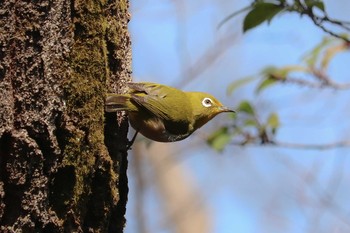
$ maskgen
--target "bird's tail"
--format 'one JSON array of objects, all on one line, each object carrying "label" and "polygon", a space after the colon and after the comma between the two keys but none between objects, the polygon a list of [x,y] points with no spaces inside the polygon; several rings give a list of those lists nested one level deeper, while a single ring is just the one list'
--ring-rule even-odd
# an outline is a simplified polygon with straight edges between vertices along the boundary
[{"label": "bird's tail", "polygon": [[107,96],[105,106],[105,111],[108,112],[114,112],[119,111],[128,110],[128,104],[130,101],[130,97],[129,95],[111,94],[107,94]]}]

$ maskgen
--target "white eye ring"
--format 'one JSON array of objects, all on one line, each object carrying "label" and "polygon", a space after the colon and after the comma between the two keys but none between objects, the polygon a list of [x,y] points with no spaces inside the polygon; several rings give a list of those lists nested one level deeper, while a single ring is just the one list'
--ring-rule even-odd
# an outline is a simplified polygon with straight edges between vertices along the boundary
[{"label": "white eye ring", "polygon": [[212,100],[209,98],[207,97],[202,100],[202,105],[205,107],[211,107],[212,105]]}]

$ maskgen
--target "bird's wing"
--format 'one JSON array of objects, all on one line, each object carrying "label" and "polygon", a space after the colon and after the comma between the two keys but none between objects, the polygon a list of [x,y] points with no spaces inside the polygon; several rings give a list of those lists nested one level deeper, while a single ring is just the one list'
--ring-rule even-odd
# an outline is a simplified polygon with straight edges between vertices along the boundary
[{"label": "bird's wing", "polygon": [[131,99],[141,106],[145,108],[157,117],[169,121],[188,121],[191,111],[189,103],[187,103],[188,100],[185,93],[175,88],[153,83],[129,83],[128,85],[131,89]]},{"label": "bird's wing", "polygon": [[130,111],[134,110],[131,105],[130,107],[128,104],[129,101],[130,103],[130,97],[129,95],[113,94],[107,94],[105,105],[105,108],[106,112],[114,112],[123,110]]},{"label": "bird's wing", "polygon": [[[141,82],[139,83],[128,83],[128,87],[131,89],[130,92],[132,94],[143,94],[161,97],[165,97],[165,96],[167,93],[166,89],[171,87],[149,82]],[[161,88],[164,87],[166,88]]]},{"label": "bird's wing", "polygon": [[153,83],[131,83],[128,85],[130,89],[131,100],[144,109],[149,112],[155,117],[160,119],[164,126],[168,134],[178,137],[187,137],[192,130],[192,112],[191,105],[187,96],[183,91],[171,87]]}]

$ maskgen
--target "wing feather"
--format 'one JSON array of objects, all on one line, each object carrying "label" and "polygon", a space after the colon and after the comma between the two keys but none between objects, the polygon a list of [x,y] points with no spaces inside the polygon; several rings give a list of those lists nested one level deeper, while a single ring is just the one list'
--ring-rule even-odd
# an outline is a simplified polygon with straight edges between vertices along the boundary
[{"label": "wing feather", "polygon": [[182,133],[187,131],[192,119],[192,110],[190,105],[189,100],[184,92],[175,88],[158,84],[152,83],[131,83],[127,86],[129,86],[131,90],[131,101],[144,108],[148,111],[154,116],[163,120],[166,128],[171,132]]}]

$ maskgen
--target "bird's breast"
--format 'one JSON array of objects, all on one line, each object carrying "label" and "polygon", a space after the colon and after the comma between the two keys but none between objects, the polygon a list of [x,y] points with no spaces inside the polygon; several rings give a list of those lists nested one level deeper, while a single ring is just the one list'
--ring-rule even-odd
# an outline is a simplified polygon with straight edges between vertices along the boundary
[{"label": "bird's breast", "polygon": [[[144,136],[152,140],[160,142],[172,142],[182,140],[188,137],[192,132],[191,130],[188,130],[188,125],[182,124],[175,122],[167,122],[157,117],[151,117],[147,118],[141,117],[136,113],[129,113],[129,120],[133,128]],[[172,131],[172,127],[178,130],[176,132]]]}]

